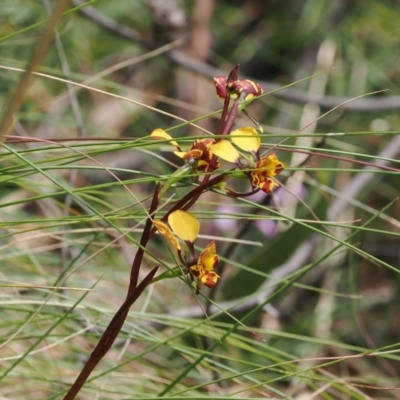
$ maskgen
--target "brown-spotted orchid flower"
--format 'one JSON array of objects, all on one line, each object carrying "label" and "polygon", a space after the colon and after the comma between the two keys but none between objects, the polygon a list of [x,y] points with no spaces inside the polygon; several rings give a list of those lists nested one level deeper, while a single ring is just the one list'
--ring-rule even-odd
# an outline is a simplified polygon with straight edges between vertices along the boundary
[{"label": "brown-spotted orchid flower", "polygon": [[[186,152],[180,151],[174,152],[177,156],[192,164],[193,166],[193,170],[200,172],[208,172],[210,163],[213,157],[213,153],[210,147],[215,141],[211,138],[207,138],[205,139],[198,139],[194,141],[190,150]],[[214,164],[214,169],[216,169],[220,166],[217,160],[215,166]]]},{"label": "brown-spotted orchid flower", "polygon": [[284,164],[278,160],[277,156],[274,153],[267,155],[267,156],[256,163],[253,170],[250,172],[252,186],[260,189],[267,194],[271,193],[275,186],[278,187],[279,185],[276,181],[271,178],[280,173],[284,168]]},{"label": "brown-spotted orchid flower", "polygon": [[224,76],[214,77],[214,85],[216,89],[217,96],[221,99],[225,99],[228,95],[230,99],[235,100],[240,99],[241,102],[248,102],[254,98],[259,96],[263,93],[263,89],[261,85],[247,79],[235,80],[228,82],[228,77]]},{"label": "brown-spotted orchid flower", "polygon": [[190,266],[190,273],[199,279],[199,282],[203,283],[206,286],[211,288],[215,286],[219,278],[220,278],[218,274],[213,271],[217,266],[219,262],[219,257],[216,252],[216,246],[215,241],[211,241],[201,253],[199,257],[195,266]]},{"label": "brown-spotted orchid flower", "polygon": [[[213,152],[211,151],[211,147],[215,142],[215,140],[211,138],[202,139],[198,139],[194,141],[189,151],[183,151],[178,144],[169,134],[162,129],[158,128],[153,131],[150,136],[151,137],[167,141],[174,146],[175,146],[178,151],[175,151],[174,154],[183,159],[188,164],[191,166],[193,171],[200,172],[208,172],[210,163],[213,157]],[[220,167],[217,159],[213,169],[216,169]]]},{"label": "brown-spotted orchid flower", "polygon": [[[210,242],[202,251],[197,259],[194,252],[194,242],[198,235],[200,226],[199,222],[194,215],[186,211],[181,210],[177,210],[168,215],[168,222],[171,229],[164,222],[157,220],[153,221],[154,227],[170,241],[178,252],[179,257],[181,261],[187,268],[191,276],[198,278],[198,284],[202,284],[211,288],[215,286],[220,276],[214,270],[217,266],[219,261],[219,257],[216,253],[216,246],[215,241]],[[181,252],[181,247],[177,237],[185,242],[189,250],[191,260],[185,260]]]},{"label": "brown-spotted orchid flower", "polygon": [[163,185],[159,195],[160,199],[172,185],[181,180],[187,175],[191,173],[202,172],[211,172],[219,168],[219,164],[218,157],[214,155],[211,149],[212,145],[216,143],[214,139],[210,138],[202,139],[198,139],[193,142],[191,149],[187,151],[183,151],[175,140],[166,132],[159,128],[151,133],[150,137],[155,139],[167,141],[178,150],[173,153],[182,159],[186,162],[174,172]]},{"label": "brown-spotted orchid flower", "polygon": [[243,150],[251,153],[257,161],[250,173],[251,184],[254,188],[258,188],[267,193],[271,193],[274,187],[279,185],[276,181],[271,178],[282,172],[284,168],[284,164],[280,161],[274,153],[268,155],[261,159],[259,156],[259,150],[261,142],[257,131],[252,127],[243,127],[231,132],[230,136],[234,144]]},{"label": "brown-spotted orchid flower", "polygon": [[241,169],[252,169],[246,173],[250,180],[253,188],[259,189],[269,194],[276,187],[280,185],[272,178],[284,170],[284,164],[279,160],[275,154],[270,154],[260,159],[259,152],[261,142],[257,131],[252,127],[243,127],[230,132],[230,137],[233,143],[243,151],[251,153],[254,159],[247,166],[243,166],[240,161],[238,152],[228,140],[222,140],[211,147],[213,152],[226,161],[233,162]]}]

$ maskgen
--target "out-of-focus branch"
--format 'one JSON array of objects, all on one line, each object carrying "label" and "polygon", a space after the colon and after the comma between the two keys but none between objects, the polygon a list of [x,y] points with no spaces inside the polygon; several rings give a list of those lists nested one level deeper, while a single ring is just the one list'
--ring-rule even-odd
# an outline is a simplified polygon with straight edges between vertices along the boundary
[{"label": "out-of-focus branch", "polygon": [[[350,100],[350,98],[333,96],[321,96],[291,88],[279,90],[282,86],[270,82],[256,81],[263,86],[265,92],[274,92],[272,95],[280,99],[300,103],[314,102],[324,108],[334,108],[345,102]],[[78,11],[95,23],[117,36],[139,44],[148,48],[153,49],[160,45],[149,39],[144,38],[141,34],[130,28],[119,23],[99,12],[91,6],[88,6]],[[344,108],[348,110],[367,112],[400,108],[400,96],[387,96],[385,97],[379,97],[360,99],[347,103]],[[227,76],[227,72],[204,63],[178,50],[174,49],[165,54],[180,65],[209,77],[222,76]],[[82,4],[77,0],[72,1],[76,5]]]},{"label": "out-of-focus branch", "polygon": [[18,112],[23,102],[25,93],[29,88],[34,78],[34,74],[33,73],[41,63],[46,55],[49,48],[54,37],[56,27],[62,18],[65,11],[69,7],[70,0],[60,0],[54,7],[51,18],[48,23],[44,31],[37,41],[31,60],[27,68],[25,73],[21,79],[16,90],[7,107],[2,121],[0,125],[0,140],[9,133],[13,125],[14,114]]},{"label": "out-of-focus branch", "polygon": [[[328,220],[331,218],[337,220],[338,216],[343,212],[344,208],[348,205],[349,201],[355,198],[361,191],[364,188],[368,185],[375,176],[374,172],[366,172],[364,173],[358,173],[341,192],[341,197],[336,199],[332,204],[327,212]],[[388,158],[397,159],[397,156],[400,152],[400,136],[398,135],[393,137],[384,149],[378,155],[379,158]],[[378,159],[371,164],[378,166],[387,166],[390,162],[380,159]],[[369,166],[363,168],[369,170],[374,169]]]},{"label": "out-of-focus branch", "polygon": [[[338,106],[348,101],[348,103],[342,108],[349,110],[366,112],[400,108],[400,96],[395,96],[379,97],[364,99],[359,99],[349,102],[351,98],[325,95],[325,96],[316,95],[296,89],[290,88],[279,90],[282,87],[278,84],[262,81],[256,79],[257,83],[261,84],[265,92],[275,92],[271,94],[279,99],[291,101],[298,103],[305,103],[310,102],[315,103],[324,108],[330,109]],[[228,75],[226,71],[219,69],[203,63],[177,50],[172,50],[166,53],[173,61],[192,70],[211,77]]]},{"label": "out-of-focus branch", "polygon": [[[146,47],[155,47],[154,42],[144,37],[132,29],[126,26],[120,24],[116,21],[100,12],[91,6],[86,7],[82,8],[78,11],[86,17],[111,33],[118,36],[123,38],[137,43]],[[73,4],[76,6],[82,5],[82,2],[78,0],[73,0]]]}]

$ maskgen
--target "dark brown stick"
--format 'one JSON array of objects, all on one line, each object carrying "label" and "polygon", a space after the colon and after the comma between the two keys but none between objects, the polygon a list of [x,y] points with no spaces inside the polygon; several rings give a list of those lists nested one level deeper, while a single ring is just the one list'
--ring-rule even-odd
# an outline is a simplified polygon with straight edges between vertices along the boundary
[{"label": "dark brown stick", "polygon": [[64,398],[64,400],[73,400],[79,392],[94,369],[111,347],[115,339],[118,335],[128,313],[130,308],[145,289],[158,270],[156,266],[143,280],[127,298],[115,315],[109,324],[84,367]]},{"label": "dark brown stick", "polygon": [[[282,89],[280,85],[274,83],[257,80],[257,82],[261,84],[265,92],[271,92],[274,97],[302,104],[312,102],[317,104],[326,109],[331,109],[352,99],[347,97],[327,96],[321,96],[291,88]],[[95,8],[88,6],[79,11],[93,22],[107,30],[112,34],[142,45],[150,49],[156,48],[159,44],[142,36],[141,34],[129,27],[120,24],[96,10]],[[379,97],[364,99],[359,99],[348,103],[343,107],[347,110],[366,112],[386,110],[400,109],[400,96],[393,96]],[[226,71],[213,67],[198,60],[176,49],[165,53],[168,57],[178,64],[203,75],[211,77],[222,76],[227,76]],[[74,0],[73,4],[80,5],[80,1]],[[249,79],[255,80],[250,77]]]}]

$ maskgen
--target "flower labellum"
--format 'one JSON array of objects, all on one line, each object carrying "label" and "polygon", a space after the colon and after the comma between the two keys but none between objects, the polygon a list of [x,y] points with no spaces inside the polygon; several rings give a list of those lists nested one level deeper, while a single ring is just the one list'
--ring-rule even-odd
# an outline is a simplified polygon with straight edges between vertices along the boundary
[{"label": "flower labellum", "polygon": [[211,241],[201,253],[199,257],[196,265],[191,267],[190,271],[194,276],[198,277],[199,281],[206,286],[211,288],[215,286],[220,276],[213,271],[217,266],[219,262],[219,257],[216,253],[216,246],[215,241]]},{"label": "flower labellum", "polygon": [[[186,152],[179,151],[174,153],[179,157],[188,161],[192,160],[197,161],[195,170],[198,172],[207,172],[210,163],[213,155],[212,151],[210,149],[211,144],[214,142],[214,139],[209,138],[205,139],[197,139],[193,144],[190,150]],[[219,166],[218,161],[215,166],[216,170]]]},{"label": "flower labellum", "polygon": [[275,186],[280,186],[270,177],[272,177],[280,173],[284,168],[284,163],[280,162],[275,154],[271,154],[256,163],[254,169],[251,173],[251,182],[253,187],[257,187],[266,193],[271,193]]}]

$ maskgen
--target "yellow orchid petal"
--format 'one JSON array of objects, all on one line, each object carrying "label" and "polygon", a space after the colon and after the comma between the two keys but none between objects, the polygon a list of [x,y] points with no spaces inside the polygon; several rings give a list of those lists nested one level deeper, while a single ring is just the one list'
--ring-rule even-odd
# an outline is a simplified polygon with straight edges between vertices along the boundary
[{"label": "yellow orchid petal", "polygon": [[177,142],[173,140],[173,139],[168,133],[163,130],[159,128],[153,130],[149,137],[152,137],[157,138],[163,140],[169,140],[171,144],[180,150],[180,148]]},{"label": "yellow orchid petal", "polygon": [[176,210],[169,215],[168,220],[169,224],[174,232],[178,237],[184,241],[188,242],[193,243],[198,235],[200,227],[199,221],[197,219],[194,215],[188,212],[181,210]]},{"label": "yellow orchid petal", "polygon": [[238,152],[229,141],[225,140],[222,140],[218,142],[211,145],[210,144],[210,149],[212,153],[225,160],[229,162],[234,162],[239,158],[239,154]]},{"label": "yellow orchid petal", "polygon": [[252,127],[242,127],[230,133],[232,141],[240,148],[245,151],[252,152],[257,152],[260,147],[260,138],[257,131]]},{"label": "yellow orchid petal", "polygon": [[169,228],[164,222],[156,220],[155,221],[154,219],[153,224],[156,228],[161,234],[165,235],[175,248],[179,251],[181,250],[181,247],[178,241]]}]

